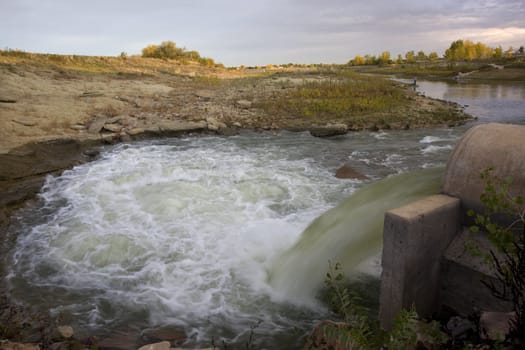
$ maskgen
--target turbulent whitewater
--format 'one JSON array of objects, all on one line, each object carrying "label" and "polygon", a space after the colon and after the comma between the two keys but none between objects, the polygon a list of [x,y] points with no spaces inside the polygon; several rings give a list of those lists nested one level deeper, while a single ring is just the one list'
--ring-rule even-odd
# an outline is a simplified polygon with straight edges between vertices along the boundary
[{"label": "turbulent whitewater", "polygon": [[[326,310],[314,297],[328,266],[327,260],[336,256],[318,255],[312,247],[305,250],[309,261],[317,268],[310,271],[310,276],[298,267],[282,262],[283,256],[295,256],[300,242],[311,235],[311,230],[303,231],[316,217],[335,206],[365,184],[361,181],[335,179],[335,169],[344,162],[350,162],[372,179],[419,168],[444,164],[447,146],[441,139],[456,139],[447,128],[440,139],[430,140],[443,148],[430,155],[425,150],[429,145],[418,142],[428,135],[414,133],[409,140],[400,133],[360,133],[328,140],[314,138],[307,134],[251,135],[227,138],[211,137],[170,140],[117,146],[104,151],[98,160],[74,168],[57,177],[48,177],[36,207],[19,212],[19,222],[12,235],[16,238],[6,252],[7,286],[15,300],[68,318],[76,326],[94,331],[117,329],[124,326],[143,327],[172,324],[185,328],[193,344],[208,345],[211,338],[241,339],[258,321],[259,342],[275,349],[277,344],[294,349],[302,334],[318,319],[326,316]],[[361,255],[359,261],[375,255],[379,248],[378,229],[374,223],[374,233],[366,244],[373,248]],[[312,280],[303,285],[304,296],[285,286],[299,279]],[[353,223],[360,239],[367,242],[365,224]],[[372,191],[367,211],[381,202],[378,191]],[[383,206],[379,205],[374,213],[374,222],[381,222]],[[397,189],[398,198],[404,190]],[[308,299],[307,307],[300,302]],[[336,225],[348,225],[340,220]]]}]

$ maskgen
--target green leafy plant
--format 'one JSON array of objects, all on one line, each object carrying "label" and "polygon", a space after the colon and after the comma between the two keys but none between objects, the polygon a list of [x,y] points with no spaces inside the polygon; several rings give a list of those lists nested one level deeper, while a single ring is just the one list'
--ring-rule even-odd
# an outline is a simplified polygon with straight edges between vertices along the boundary
[{"label": "green leafy plant", "polygon": [[334,311],[342,317],[346,324],[337,323],[329,324],[324,328],[324,339],[315,339],[314,343],[322,345],[332,345],[336,344],[342,348],[355,349],[382,349],[400,350],[415,349],[419,340],[423,339],[435,349],[448,341],[448,337],[440,330],[440,324],[434,321],[430,322],[425,322],[420,319],[415,309],[403,310],[394,319],[392,332],[388,333],[379,328],[377,322],[370,319],[368,309],[362,306],[362,300],[358,295],[347,287],[348,282],[343,274],[341,264],[329,262],[329,270],[325,277],[325,283],[329,291],[329,300]]},{"label": "green leafy plant", "polygon": [[[475,218],[475,223],[470,230],[475,233],[483,230],[487,232],[489,240],[494,245],[495,250],[491,249],[489,253],[490,261],[496,273],[498,284],[491,282],[483,282],[495,297],[512,303],[515,315],[510,321],[510,332],[508,336],[509,340],[521,346],[525,345],[525,210],[523,198],[519,196],[513,196],[509,190],[512,179],[508,178],[503,179],[493,174],[493,168],[488,168],[481,173],[481,178],[486,181],[486,186],[480,198],[485,210],[481,213],[475,214],[471,209],[467,214]],[[496,250],[501,254],[496,254]]]}]

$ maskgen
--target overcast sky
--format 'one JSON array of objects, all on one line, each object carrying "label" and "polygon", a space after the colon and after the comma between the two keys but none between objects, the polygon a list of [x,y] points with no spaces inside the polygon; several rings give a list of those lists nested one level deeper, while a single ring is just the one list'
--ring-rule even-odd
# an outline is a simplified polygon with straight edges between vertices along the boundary
[{"label": "overcast sky", "polygon": [[97,55],[139,54],[146,45],[167,40],[175,41],[177,46],[199,51],[203,55],[228,65],[260,65],[270,63],[344,63],[358,54],[378,54],[382,51],[390,51],[393,56],[411,50],[437,51],[441,56],[452,41],[460,38],[483,42],[492,46],[502,45],[503,49],[525,45],[525,0],[304,0],[0,0],[0,48],[16,48],[33,52]]}]

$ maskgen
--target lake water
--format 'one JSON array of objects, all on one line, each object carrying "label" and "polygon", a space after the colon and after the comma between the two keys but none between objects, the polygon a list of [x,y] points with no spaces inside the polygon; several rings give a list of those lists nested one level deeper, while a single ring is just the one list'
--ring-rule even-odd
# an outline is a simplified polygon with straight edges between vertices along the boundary
[{"label": "lake water", "polygon": [[[239,346],[245,343],[254,328],[256,348],[285,349],[301,348],[302,336],[318,320],[330,313],[313,295],[308,301],[284,294],[269,282],[269,275],[281,255],[294,245],[310,222],[371,181],[424,168],[443,167],[456,141],[468,127],[481,122],[525,123],[525,84],[473,84],[418,81],[419,91],[432,97],[447,99],[467,106],[467,112],[478,117],[477,121],[461,127],[379,132],[358,132],[327,139],[314,138],[307,133],[248,133],[232,137],[198,137],[125,144],[106,148],[98,160],[74,168],[57,177],[48,177],[35,208],[18,212],[18,224],[11,234],[14,240],[4,253],[8,269],[5,282],[14,300],[61,316],[78,329],[100,334],[130,327],[140,329],[170,324],[184,328],[190,339],[187,345],[210,346],[212,338]],[[365,181],[336,179],[333,174],[344,163],[371,178]],[[370,256],[362,270],[378,278],[378,257]],[[300,277],[290,272],[289,280]],[[317,261],[327,267],[328,261]]]}]

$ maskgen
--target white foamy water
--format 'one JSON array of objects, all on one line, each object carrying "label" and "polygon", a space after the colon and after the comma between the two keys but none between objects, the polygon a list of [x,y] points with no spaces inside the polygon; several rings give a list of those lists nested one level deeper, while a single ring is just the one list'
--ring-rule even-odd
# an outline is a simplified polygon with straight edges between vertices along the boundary
[{"label": "white foamy water", "polygon": [[[241,343],[246,340],[251,326],[261,321],[257,331],[260,348],[285,349],[302,348],[301,337],[327,311],[317,302],[297,305],[296,295],[284,295],[269,283],[270,272],[279,269],[278,261],[299,239],[307,225],[325,211],[335,206],[364,184],[360,181],[335,179],[335,170],[349,159],[359,171],[375,180],[388,175],[443,164],[448,153],[421,154],[422,131],[408,133],[390,132],[382,140],[367,132],[329,139],[312,138],[309,134],[253,135],[228,138],[208,137],[116,146],[104,152],[99,160],[74,168],[57,177],[48,178],[37,207],[21,212],[14,245],[7,251],[8,287],[15,300],[63,315],[80,328],[112,330],[126,325],[142,329],[151,326],[172,324],[184,327],[190,338],[189,346],[209,346],[211,337]],[[318,261],[319,271],[328,270],[328,261]],[[306,278],[292,273],[288,279]],[[439,132],[445,135],[451,133],[446,129]]]},{"label": "white foamy water", "polygon": [[452,141],[449,139],[443,138],[435,136],[426,136],[419,141],[421,143],[432,143],[444,141]]},{"label": "white foamy water", "polygon": [[[41,290],[41,295],[54,311],[71,313],[91,327],[100,327],[140,316],[147,325],[174,323],[183,326],[198,341],[209,337],[214,324],[226,324],[236,335],[249,330],[249,325],[261,319],[268,333],[300,325],[297,314],[304,315],[305,311],[272,301],[272,291],[267,282],[267,272],[274,258],[292,245],[310,221],[335,204],[334,198],[353,191],[352,182],[335,179],[332,173],[308,157],[293,156],[293,150],[283,151],[279,145],[247,148],[231,139],[208,138],[182,141],[172,144],[121,146],[103,155],[102,159],[67,171],[61,176],[48,179],[41,195],[43,203],[38,212],[39,217],[27,233],[19,237],[12,258],[10,281],[13,289]],[[286,316],[280,313],[287,307]]]},{"label": "white foamy water", "polygon": [[447,152],[451,150],[453,146],[449,145],[440,146],[436,145],[430,145],[421,150],[422,154],[437,153],[443,152],[445,151]]}]

